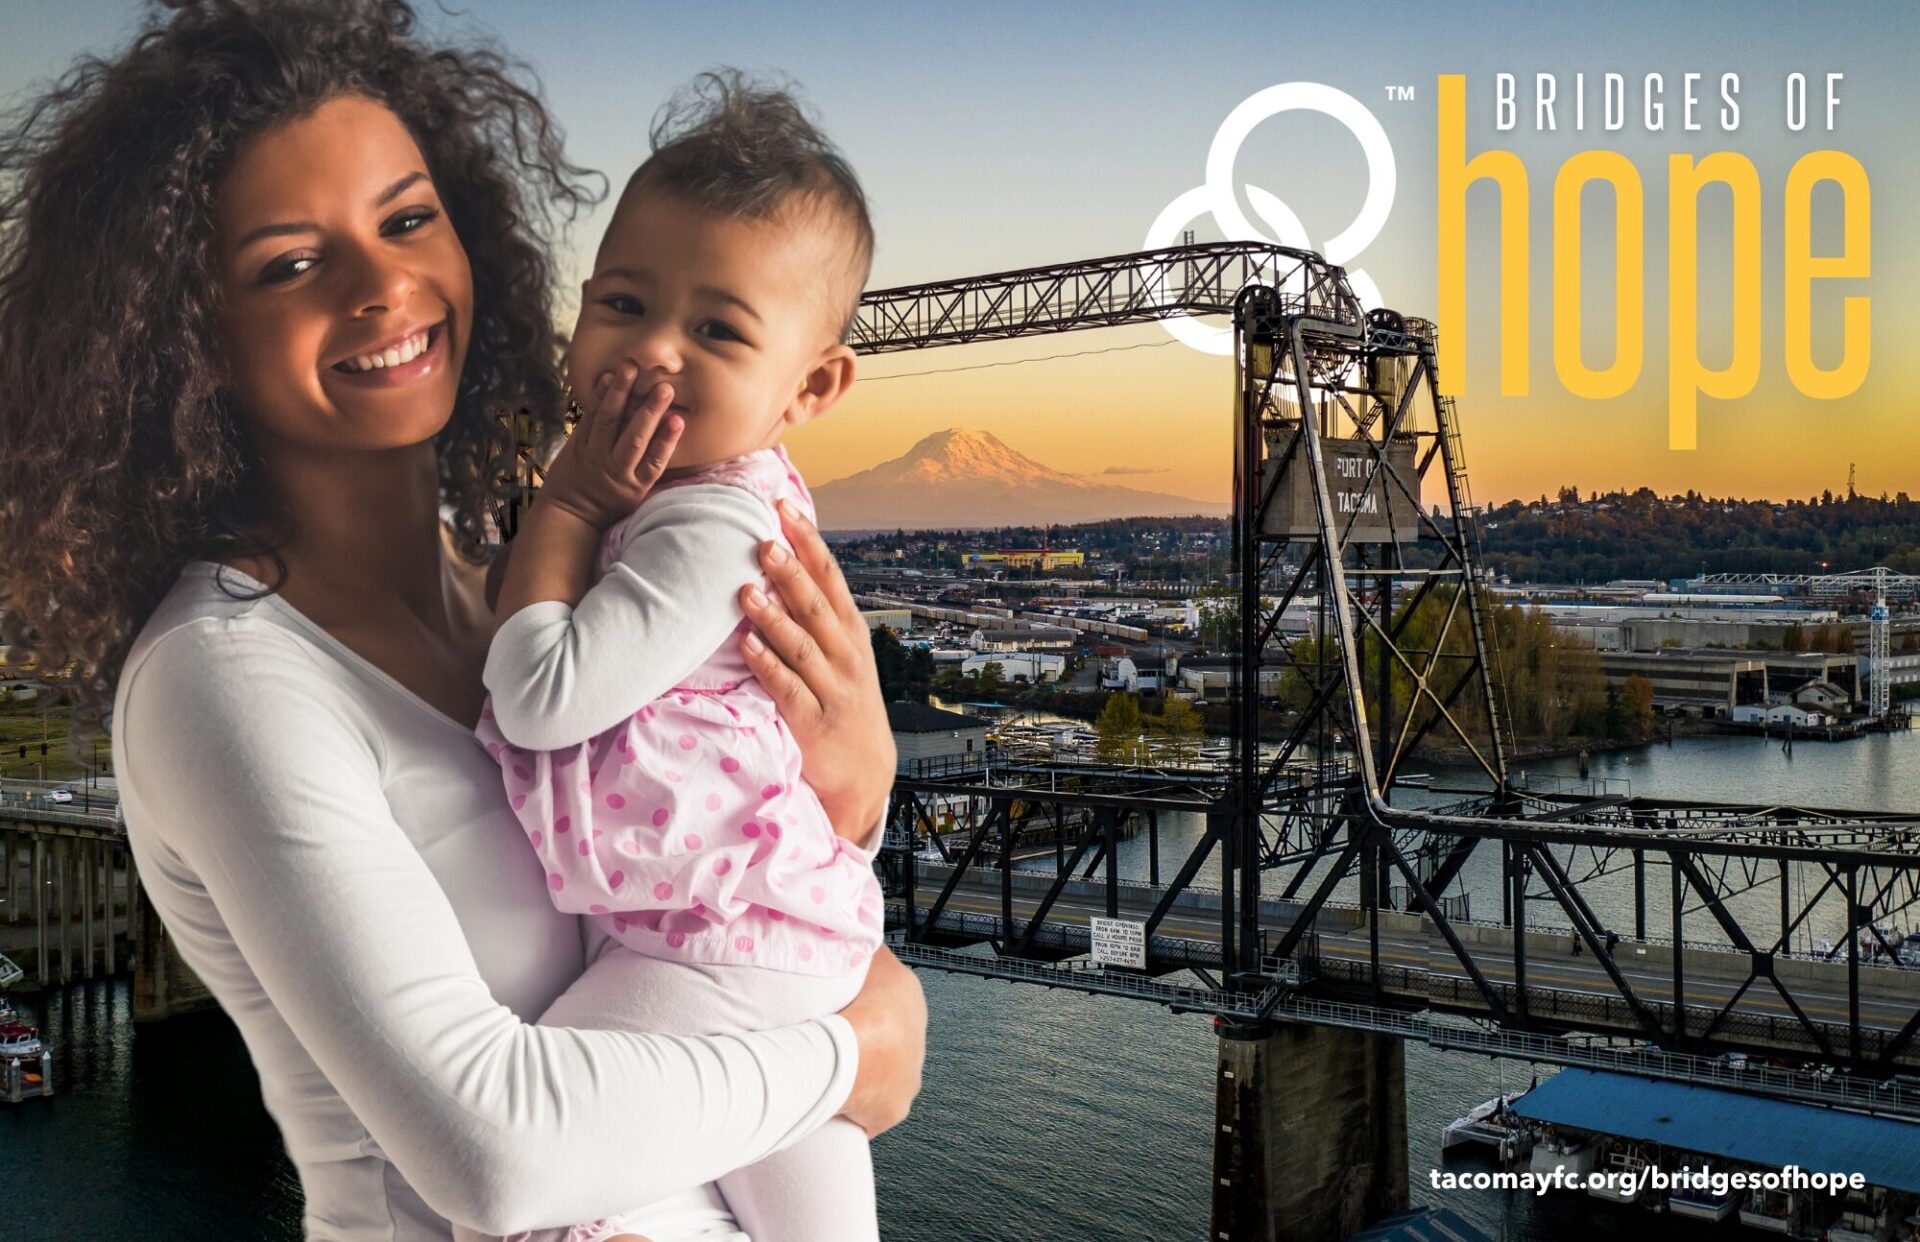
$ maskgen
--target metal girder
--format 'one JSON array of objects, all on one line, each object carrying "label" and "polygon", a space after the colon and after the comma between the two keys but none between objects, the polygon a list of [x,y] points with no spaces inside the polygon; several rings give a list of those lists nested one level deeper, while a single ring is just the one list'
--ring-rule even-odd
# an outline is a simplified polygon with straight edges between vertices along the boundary
[{"label": "metal girder", "polygon": [[[1770,1020],[1770,1038],[1794,1030],[1832,1059],[1892,1066],[1920,1039],[1920,1010],[1898,1030],[1860,1026],[1859,915],[1920,903],[1920,818],[1602,796],[1565,807],[1509,785],[1497,653],[1476,591],[1478,543],[1455,409],[1439,392],[1431,333],[1386,314],[1364,315],[1340,269],[1305,251],[1217,242],[880,291],[866,296],[851,337],[857,352],[876,353],[1157,321],[1173,314],[1234,316],[1237,378],[1234,549],[1241,594],[1233,761],[1225,771],[1101,772],[1070,764],[899,780],[917,822],[921,797],[966,792],[986,807],[958,852],[930,833],[952,870],[917,933],[934,934],[958,885],[997,841],[997,915],[983,918],[1002,956],[965,969],[1057,985],[1063,973],[1023,959],[1060,942],[1062,904],[1120,911],[1119,836],[1129,814],[1186,811],[1205,816],[1206,830],[1164,886],[1154,835],[1147,938],[1152,947],[1218,846],[1223,882],[1202,904],[1220,945],[1222,996],[1211,1012],[1259,1014],[1294,1005],[1310,982],[1297,962],[1324,911],[1353,912],[1332,896],[1359,864],[1369,961],[1342,966],[1364,971],[1376,996],[1391,970],[1378,962],[1384,875],[1403,875],[1410,899],[1468,972],[1462,994],[1514,1029],[1570,1022],[1567,997],[1528,980],[1524,945],[1512,944],[1515,984],[1498,983],[1480,967],[1502,961],[1456,927],[1445,896],[1480,840],[1499,840],[1516,867],[1536,869],[1617,993],[1627,1026],[1671,1046],[1753,1038],[1756,1020],[1740,1006],[1763,973],[1795,1018]],[[1666,861],[1674,890],[1673,1002],[1639,996],[1600,948],[1604,928],[1580,885],[1607,872],[1616,852],[1634,857],[1636,933],[1644,937],[1646,857]],[[1772,961],[1837,882],[1833,867],[1847,873],[1849,1024],[1813,1021],[1772,971]],[[1308,680],[1308,704],[1271,761],[1259,755],[1259,666],[1286,610],[1314,583],[1323,648],[1293,666]],[[1387,791],[1402,759],[1444,723],[1479,760],[1493,788],[1467,803],[1424,811],[1391,804]],[[1264,427],[1297,427],[1285,450],[1311,493],[1314,532],[1272,610],[1262,590],[1283,564],[1280,540],[1262,532],[1280,477],[1261,478]],[[1724,1005],[1688,1004],[1682,895],[1699,893],[1732,957],[1745,955],[1748,971]],[[1007,811],[1015,797],[1055,809],[1056,863],[1044,893],[1019,927],[1011,856],[1018,832]],[[1365,560],[1357,509],[1337,507],[1323,440],[1361,441],[1359,482],[1415,502],[1404,525],[1389,501],[1380,555]],[[1447,502],[1437,517],[1419,502],[1420,490],[1387,466],[1387,444],[1399,436],[1430,441],[1412,456],[1419,479],[1440,468]],[[1725,899],[1765,882],[1781,884],[1780,927],[1762,934]],[[1409,383],[1387,397],[1348,376],[1374,359],[1402,360]],[[1444,586],[1448,619],[1426,649],[1407,647],[1407,626]],[[1786,888],[1795,867],[1822,866],[1830,877],[1794,913]],[[1399,705],[1369,692],[1369,672],[1395,690],[1374,654],[1412,680],[1411,701]],[[1291,914],[1262,923],[1262,873],[1291,867],[1278,901]],[[1437,843],[1438,867],[1422,881],[1397,837]],[[1525,872],[1510,868],[1503,899],[1514,900],[1514,932],[1525,930]],[[1070,807],[1089,817],[1068,858],[1056,818]],[[894,850],[913,907],[912,829]],[[1592,851],[1593,870],[1574,877],[1553,850]],[[1202,1007],[1183,991],[1134,990],[1180,1009]],[[1399,549],[1413,538],[1438,566],[1408,567]],[[1296,757],[1310,750],[1313,785],[1287,783]],[[1337,733],[1353,740],[1354,755],[1333,760],[1327,743]],[[1471,693],[1487,728],[1478,734],[1459,702]],[[1393,598],[1395,580],[1419,583],[1408,599]],[[1447,649],[1461,617],[1464,651]],[[1269,849],[1265,816],[1282,819]],[[1284,968],[1296,982],[1271,984]]]},{"label": "metal girder", "polygon": [[864,294],[848,340],[857,353],[871,354],[1096,328],[1158,322],[1177,314],[1229,316],[1242,289],[1265,283],[1285,290],[1286,306],[1321,319],[1358,325],[1362,311],[1341,270],[1314,253],[1261,243],[1222,242],[1164,249],[875,291]]}]

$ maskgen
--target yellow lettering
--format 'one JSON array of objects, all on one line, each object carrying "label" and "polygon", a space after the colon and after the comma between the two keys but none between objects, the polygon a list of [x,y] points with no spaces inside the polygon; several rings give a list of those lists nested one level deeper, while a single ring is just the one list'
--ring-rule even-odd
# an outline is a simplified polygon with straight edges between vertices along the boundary
[{"label": "yellow lettering", "polygon": [[1491,178],[1499,187],[1501,206],[1501,394],[1520,396],[1529,394],[1528,183],[1524,165],[1514,153],[1495,149],[1483,152],[1468,162],[1465,153],[1465,75],[1438,76],[1438,312],[1439,388],[1449,394],[1459,391],[1466,371],[1466,194],[1473,182]]},{"label": "yellow lettering", "polygon": [[[1591,150],[1574,155],[1560,168],[1554,192],[1554,353],[1556,370],[1564,387],[1573,394],[1588,399],[1607,399],[1626,393],[1638,379],[1643,361],[1644,279],[1644,210],[1641,179],[1631,161],[1617,152]],[[1581,195],[1586,184],[1597,179],[1611,183],[1616,204],[1615,269],[1615,337],[1612,363],[1603,371],[1591,371],[1583,360]]]},{"label": "yellow lettering", "polygon": [[[1843,398],[1857,390],[1866,376],[1870,358],[1870,298],[1864,294],[1843,298],[1843,346],[1840,364],[1831,370],[1818,368],[1812,357],[1811,307],[1812,283],[1815,279],[1866,278],[1870,273],[1870,188],[1865,171],[1855,158],[1837,150],[1811,151],[1796,162],[1788,175],[1785,205],[1785,345],[1788,374],[1802,394],[1821,399]],[[1841,187],[1844,206],[1843,249],[1838,256],[1811,255],[1811,202],[1813,187],[1821,181],[1832,181]]]},{"label": "yellow lettering", "polygon": [[[1669,156],[1669,448],[1690,451],[1697,445],[1697,399],[1700,394],[1724,400],[1747,396],[1758,380],[1761,353],[1760,290],[1760,185],[1752,161],[1737,153],[1716,152],[1695,163],[1689,154]],[[1721,370],[1708,369],[1698,357],[1698,194],[1704,186],[1715,181],[1730,187],[1733,203],[1733,352],[1728,366]]]}]

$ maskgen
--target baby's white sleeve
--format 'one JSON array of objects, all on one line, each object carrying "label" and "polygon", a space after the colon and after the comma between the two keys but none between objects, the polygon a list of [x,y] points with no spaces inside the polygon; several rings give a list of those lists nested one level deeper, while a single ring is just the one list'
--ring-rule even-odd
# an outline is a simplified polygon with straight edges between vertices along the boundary
[{"label": "baby's white sleeve", "polygon": [[760,543],[778,535],[778,520],[770,506],[746,489],[722,484],[699,484],[672,488],[654,497],[629,521],[617,561],[574,608],[555,600],[528,605],[508,618],[494,635],[483,675],[499,730],[514,746],[550,752],[582,743],[625,719],[681,681],[730,637],[743,617],[737,598],[740,587],[763,576],[756,556]]},{"label": "baby's white sleeve", "polygon": [[[377,735],[348,690],[330,681],[291,640],[262,628],[194,629],[166,634],[129,671],[114,747],[139,871],[182,895],[169,923],[222,987],[224,1003],[250,1005],[255,986],[395,1167],[436,1212],[496,1235],[605,1215],[701,1184],[795,1141],[836,1112],[850,1089],[858,1054],[850,1026],[837,1015],[796,1026],[724,1037],[692,1038],[529,1025],[492,997],[445,891],[387,804]],[[493,865],[479,834],[469,834],[476,865]]]}]

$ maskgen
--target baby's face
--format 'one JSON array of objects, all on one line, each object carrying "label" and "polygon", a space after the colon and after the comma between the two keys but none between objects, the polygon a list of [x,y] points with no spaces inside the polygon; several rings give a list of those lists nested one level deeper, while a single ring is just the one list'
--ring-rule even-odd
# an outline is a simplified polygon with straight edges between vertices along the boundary
[{"label": "baby's face", "polygon": [[586,284],[568,359],[571,379],[584,404],[598,376],[630,360],[640,368],[636,393],[665,379],[675,390],[673,406],[686,425],[670,467],[681,472],[773,445],[787,425],[799,425],[818,412],[806,397],[810,378],[823,358],[846,350],[838,345],[832,309],[839,287],[832,230],[801,210],[760,221],[705,212],[670,194],[643,191],[620,203],[597,255],[595,273]]}]

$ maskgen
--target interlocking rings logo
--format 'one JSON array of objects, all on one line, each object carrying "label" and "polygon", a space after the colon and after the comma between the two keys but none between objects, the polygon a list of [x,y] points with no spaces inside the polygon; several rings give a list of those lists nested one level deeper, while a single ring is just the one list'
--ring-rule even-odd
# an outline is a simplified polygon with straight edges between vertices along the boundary
[{"label": "interlocking rings logo", "polygon": [[[1203,213],[1210,214],[1228,241],[1267,241],[1298,249],[1313,248],[1299,217],[1275,195],[1250,183],[1246,188],[1249,202],[1270,232],[1263,231],[1244,215],[1233,189],[1233,170],[1241,145],[1256,126],[1281,112],[1296,110],[1318,111],[1344,124],[1359,141],[1367,161],[1368,187],[1360,212],[1351,225],[1327,243],[1322,253],[1328,262],[1343,266],[1375,240],[1389,215],[1396,188],[1396,165],[1387,134],[1372,113],[1355,98],[1333,87],[1316,82],[1289,82],[1262,89],[1235,107],[1222,122],[1207,153],[1205,183],[1180,195],[1161,212],[1147,232],[1144,248],[1151,250],[1173,246],[1184,227]],[[1162,320],[1170,335],[1201,352],[1223,356],[1233,352],[1231,329],[1205,326],[1186,314]],[[1366,309],[1384,305],[1377,286],[1363,270],[1348,270],[1349,284]]]}]

